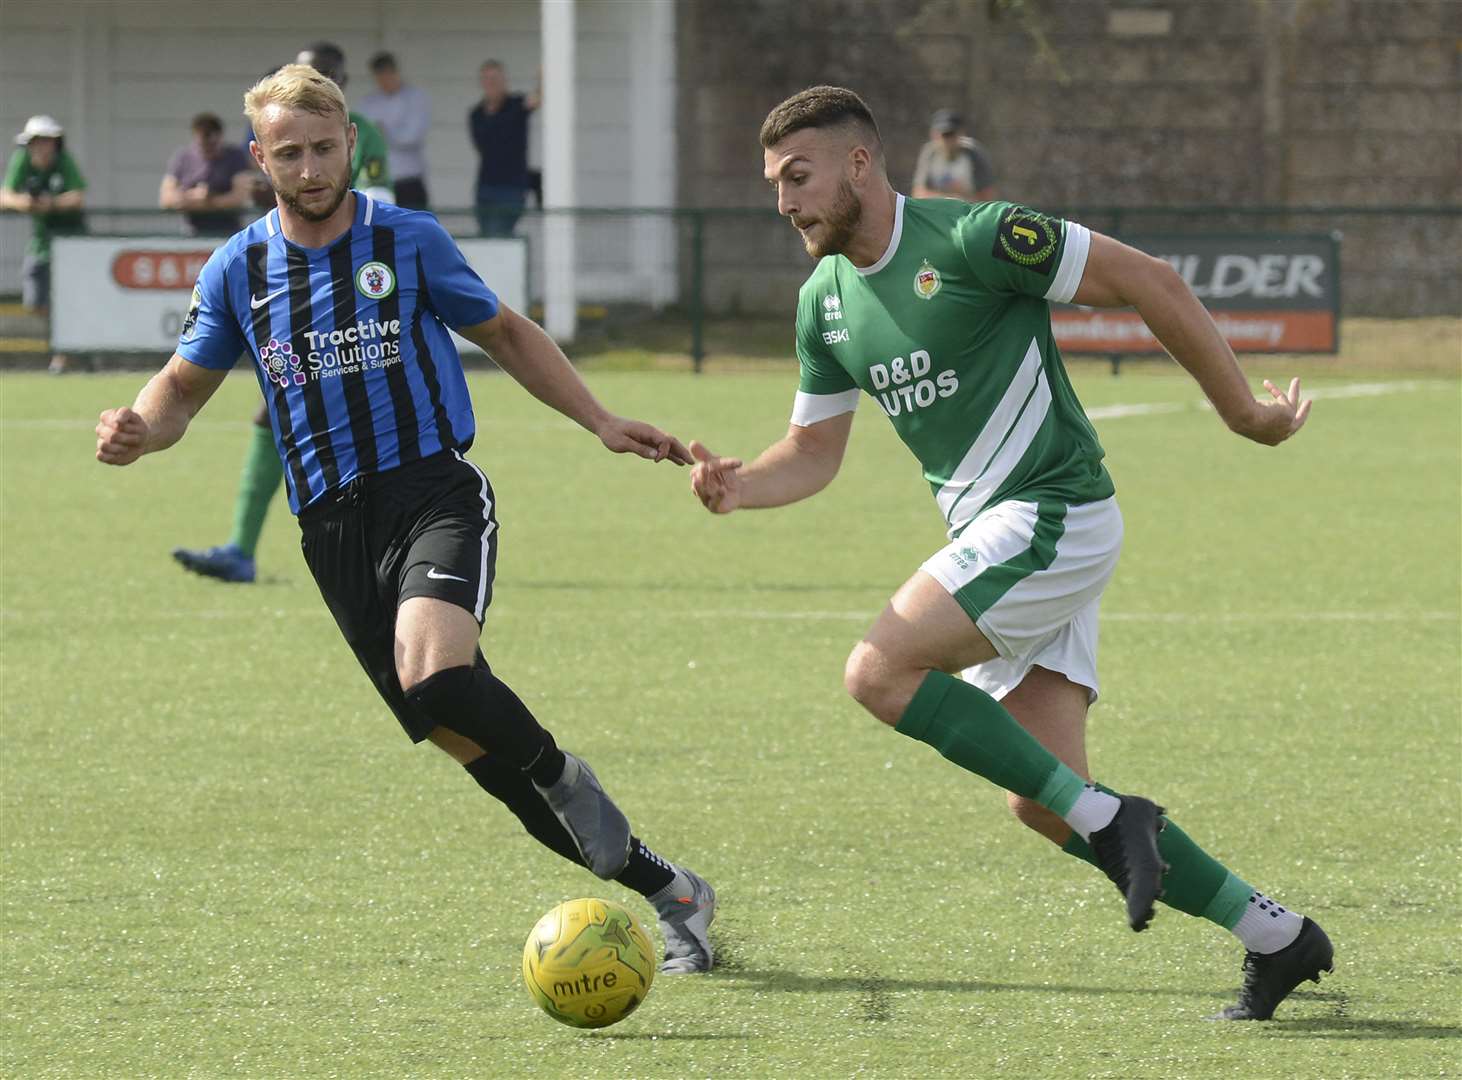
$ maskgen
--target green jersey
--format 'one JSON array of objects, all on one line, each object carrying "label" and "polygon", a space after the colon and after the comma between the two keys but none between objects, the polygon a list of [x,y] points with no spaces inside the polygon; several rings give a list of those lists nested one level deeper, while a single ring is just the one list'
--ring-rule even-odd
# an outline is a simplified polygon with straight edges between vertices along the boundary
[{"label": "green jersey", "polygon": [[363,191],[375,188],[390,189],[392,184],[388,164],[388,147],[385,139],[377,126],[362,114],[353,111],[348,114],[349,120],[357,126],[357,138],[352,163],[351,185]]},{"label": "green jersey", "polygon": [[1091,238],[1087,229],[1004,201],[972,205],[949,199],[914,200],[899,196],[890,247],[874,265],[860,270],[842,255],[823,257],[800,291],[796,324],[800,382],[792,423],[805,426],[856,408],[859,390],[873,397],[921,465],[953,537],[987,506],[1009,499],[1081,503],[1104,499],[1114,494],[1100,444],[1068,380],[1052,334],[1048,303],[1070,301],[1080,283]]},{"label": "green jersey", "polygon": [[[46,170],[36,170],[24,145],[15,150],[8,164],[3,183],[5,189],[29,195],[48,194],[52,196],[65,192],[85,189],[86,184],[73,158],[64,149],[60,150]],[[40,261],[48,261],[50,256],[50,239],[53,234],[75,233],[83,230],[84,220],[81,211],[72,209],[32,215],[32,236],[26,252]]]}]

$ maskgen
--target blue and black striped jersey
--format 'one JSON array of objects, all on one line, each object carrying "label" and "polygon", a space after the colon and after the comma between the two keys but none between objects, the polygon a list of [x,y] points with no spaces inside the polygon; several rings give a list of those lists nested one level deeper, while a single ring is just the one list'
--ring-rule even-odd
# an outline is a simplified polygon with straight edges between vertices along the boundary
[{"label": "blue and black striped jersey", "polygon": [[290,505],[295,513],[356,476],[388,470],[443,450],[469,448],[476,428],[461,361],[447,329],[479,324],[498,314],[498,299],[476,274],[434,216],[381,203],[356,190],[354,222],[348,232],[326,248],[304,248],[283,238],[276,208],[219,247],[202,270],[176,352],[186,360],[213,369],[230,369],[242,354],[252,355],[285,471]]}]

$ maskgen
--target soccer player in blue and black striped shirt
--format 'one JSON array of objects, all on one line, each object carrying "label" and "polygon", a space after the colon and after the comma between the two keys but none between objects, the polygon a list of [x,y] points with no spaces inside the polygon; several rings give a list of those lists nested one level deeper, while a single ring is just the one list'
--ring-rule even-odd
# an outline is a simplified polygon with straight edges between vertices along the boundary
[{"label": "soccer player in blue and black striped shirt", "polygon": [[584,761],[562,750],[511,689],[494,675],[477,645],[496,566],[496,523],[492,490],[484,474],[462,455],[474,438],[474,420],[463,370],[447,327],[480,346],[533,395],[596,434],[608,450],[687,465],[690,457],[682,443],[649,425],[610,414],[590,393],[556,345],[538,326],[506,307],[479,278],[433,216],[379,203],[348,186],[355,132],[338,85],[306,65],[288,65],[250,89],[244,103],[257,138],[251,149],[275,188],[277,207],[216,250],[201,274],[175,355],[131,406],[105,411],[97,427],[97,459],[120,466],[175,443],[242,353],[252,358],[265,398],[307,564],[348,643],[411,739],[438,744],[516,815],[532,836],[559,854],[643,894],[657,910],[666,943],[662,972],[705,972],[714,961],[707,931],[715,909],[715,893],[699,876],[659,857],[639,840]]}]

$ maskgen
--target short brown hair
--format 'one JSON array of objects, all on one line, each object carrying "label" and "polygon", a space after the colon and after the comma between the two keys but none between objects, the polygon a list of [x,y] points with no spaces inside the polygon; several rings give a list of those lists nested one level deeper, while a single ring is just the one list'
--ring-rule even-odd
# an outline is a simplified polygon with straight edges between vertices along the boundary
[{"label": "short brown hair", "polygon": [[343,122],[348,123],[348,112],[344,95],[336,83],[310,65],[294,63],[285,65],[256,83],[244,96],[245,113],[256,132],[260,115],[266,106],[273,104],[327,116],[337,113]]},{"label": "short brown hair", "polygon": [[811,87],[791,96],[771,110],[760,129],[760,143],[765,148],[770,148],[798,130],[843,127],[855,127],[860,137],[868,142],[870,150],[882,156],[882,142],[876,122],[868,106],[855,92],[841,87],[821,85]]},{"label": "short brown hair", "polygon": [[213,134],[221,134],[223,130],[223,125],[219,117],[215,114],[204,112],[193,116],[191,123],[191,130],[201,136]]}]

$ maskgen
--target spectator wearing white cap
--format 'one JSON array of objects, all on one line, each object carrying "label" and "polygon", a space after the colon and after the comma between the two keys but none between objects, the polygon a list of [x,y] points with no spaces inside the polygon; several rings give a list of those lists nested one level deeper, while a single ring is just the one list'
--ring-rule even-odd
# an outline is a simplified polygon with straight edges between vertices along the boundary
[{"label": "spectator wearing white cap", "polygon": [[963,131],[963,119],[956,111],[941,108],[931,119],[930,140],[921,150],[916,165],[911,192],[914,198],[944,197],[961,199],[968,202],[983,202],[996,198],[993,162],[984,147]]},{"label": "spectator wearing white cap", "polygon": [[[23,261],[23,303],[34,313],[48,315],[50,294],[50,242],[52,235],[82,231],[84,223],[82,211],[86,183],[71,155],[64,149],[64,128],[49,115],[32,116],[14,140],[19,145],[10,159],[0,191],[0,208],[32,215],[32,236]],[[51,359],[50,370],[57,374],[67,370],[68,358],[57,353]]]}]

